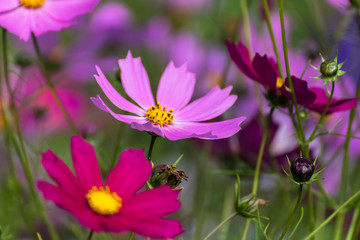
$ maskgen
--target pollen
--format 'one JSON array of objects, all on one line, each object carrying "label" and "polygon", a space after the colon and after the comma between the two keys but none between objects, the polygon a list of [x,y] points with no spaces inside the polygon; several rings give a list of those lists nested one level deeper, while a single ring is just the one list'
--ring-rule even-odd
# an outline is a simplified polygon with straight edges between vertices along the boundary
[{"label": "pollen", "polygon": [[27,8],[37,8],[42,7],[43,3],[44,5],[45,0],[20,0],[20,5]]},{"label": "pollen", "polygon": [[110,192],[110,189],[107,185],[104,189],[104,187],[99,187],[93,186],[85,196],[91,209],[97,213],[104,215],[109,215],[118,213],[122,206],[122,199],[114,192]]},{"label": "pollen", "polygon": [[173,109],[166,110],[166,105],[162,108],[159,102],[155,105],[157,106],[152,106],[148,108],[145,117],[148,119],[152,122],[161,126],[165,124],[166,125],[168,125],[172,123],[175,116],[172,112],[173,112]]},{"label": "pollen", "polygon": [[285,80],[284,82],[284,79],[283,79],[279,77],[278,77],[276,81],[276,87],[277,89],[281,88],[284,84]]}]

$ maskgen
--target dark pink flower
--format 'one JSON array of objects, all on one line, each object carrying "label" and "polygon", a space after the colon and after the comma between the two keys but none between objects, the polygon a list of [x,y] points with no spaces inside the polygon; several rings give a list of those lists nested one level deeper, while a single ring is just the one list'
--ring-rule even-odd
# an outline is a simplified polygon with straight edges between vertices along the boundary
[{"label": "dark pink flower", "polygon": [[0,25],[12,33],[20,37],[22,40],[27,41],[32,33],[38,36],[48,31],[59,31],[59,30],[70,26],[74,23],[73,19],[77,16],[90,12],[100,0],[21,0],[1,0],[0,9]]},{"label": "dark pink flower", "polygon": [[173,213],[180,208],[181,204],[178,200],[179,190],[173,190],[167,185],[137,193],[146,183],[152,171],[151,163],[145,159],[143,150],[130,149],[123,152],[117,164],[110,172],[104,184],[101,175],[94,148],[79,136],[74,136],[71,140],[71,149],[73,164],[76,175],[50,150],[42,154],[42,164],[51,178],[58,184],[54,185],[44,181],[38,181],[37,185],[39,190],[43,193],[44,198],[52,201],[59,207],[70,212],[81,224],[95,232],[105,231],[114,232],[132,231],[141,235],[153,238],[172,238],[184,231],[178,221],[163,218]]},{"label": "dark pink flower", "polygon": [[[249,53],[245,45],[240,42],[236,45],[233,43],[227,42],[226,44],[230,55],[233,61],[244,74],[251,79],[258,82],[264,86],[286,97],[287,99],[292,100],[292,97],[289,88],[288,79],[282,80],[278,73],[276,62],[272,59],[267,57],[267,55],[261,56],[257,53],[251,61]],[[319,88],[309,88],[307,82],[294,76],[291,76],[298,104],[304,106],[309,109],[317,112],[322,113],[327,103],[328,99],[323,89]],[[338,100],[333,98],[327,111],[328,114],[335,112],[347,110],[356,106],[357,98],[344,99]]]},{"label": "dark pink flower", "polygon": [[171,140],[176,140],[188,138],[213,139],[227,138],[235,134],[241,129],[239,125],[244,121],[245,117],[239,117],[223,121],[215,122],[205,122],[211,119],[218,117],[233,105],[237,98],[235,95],[230,95],[231,86],[223,89],[217,86],[204,96],[189,103],[194,91],[195,81],[195,75],[187,70],[187,64],[177,67],[170,61],[160,80],[155,102],[151,91],[149,79],[140,58],[133,58],[129,50],[127,57],[119,60],[119,64],[121,71],[121,82],[127,95],[137,103],[136,105],[122,97],[109,82],[100,68],[97,67],[97,74],[95,77],[99,85],[105,94],[114,105],[124,111],[132,113],[132,115],[118,114],[112,111],[103,101],[99,95],[95,98],[91,98],[94,104],[100,109],[109,113],[115,118],[120,121],[130,124],[132,128],[142,131],[152,132],[160,136],[165,137]]}]

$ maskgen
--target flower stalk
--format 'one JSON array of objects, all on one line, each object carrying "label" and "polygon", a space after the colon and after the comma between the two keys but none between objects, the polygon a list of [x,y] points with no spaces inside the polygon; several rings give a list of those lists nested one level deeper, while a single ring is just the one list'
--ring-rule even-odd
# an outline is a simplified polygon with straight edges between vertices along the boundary
[{"label": "flower stalk", "polygon": [[303,189],[303,184],[300,184],[299,187],[299,191],[296,203],[293,211],[290,216],[286,226],[283,231],[279,239],[282,240],[285,236],[285,235],[290,227],[295,217],[297,209],[298,209],[302,195]]},{"label": "flower stalk", "polygon": [[56,92],[54,85],[51,80],[50,77],[48,70],[46,67],[44,59],[41,53],[39,45],[36,37],[33,32],[31,35],[34,47],[40,66],[42,69],[45,76],[46,83],[55,101],[63,115],[68,124],[74,133],[77,135],[78,131],[76,127],[69,114],[62,103],[57,93]]}]

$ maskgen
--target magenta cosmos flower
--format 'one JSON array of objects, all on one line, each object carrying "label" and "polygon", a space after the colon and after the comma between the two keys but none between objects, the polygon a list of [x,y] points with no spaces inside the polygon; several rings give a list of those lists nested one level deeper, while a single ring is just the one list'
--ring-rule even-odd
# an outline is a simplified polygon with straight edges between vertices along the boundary
[{"label": "magenta cosmos flower", "polygon": [[48,31],[56,31],[68,27],[74,23],[73,18],[79,15],[90,12],[100,0],[25,0],[1,0],[0,9],[0,25],[12,33],[18,36],[26,42],[29,38],[31,33],[33,33],[37,36]]},{"label": "magenta cosmos flower", "polygon": [[[237,66],[246,76],[279,94],[285,96],[288,100],[292,100],[292,96],[289,90],[289,84],[287,78],[284,80],[280,78],[277,68],[276,63],[272,58],[268,58],[267,55],[260,56],[257,52],[253,60],[250,59],[250,55],[245,45],[240,42],[237,44],[226,42],[227,49],[233,61]],[[294,76],[291,76],[294,88],[294,91],[299,105],[303,106],[318,113],[322,113],[328,101],[328,97],[323,89],[314,87],[309,89],[307,82]],[[356,104],[359,98],[338,99],[332,98],[326,114],[343,111],[356,107]]]},{"label": "magenta cosmos flower", "polygon": [[231,86],[221,90],[217,85],[208,94],[188,104],[193,94],[195,82],[195,75],[187,71],[186,63],[177,69],[172,62],[169,63],[160,80],[157,92],[157,99],[156,104],[153,98],[148,77],[139,57],[134,59],[129,51],[126,59],[120,59],[119,64],[121,71],[121,81],[125,91],[138,105],[138,106],[128,101],[120,95],[108,81],[100,68],[96,67],[98,75],[94,76],[105,94],[114,105],[123,110],[136,115],[125,115],[114,113],[102,100],[99,95],[95,98],[91,98],[95,105],[99,108],[109,113],[118,120],[130,124],[132,128],[142,131],[152,132],[171,140],[175,140],[187,138],[214,139],[228,138],[240,130],[240,124],[246,117],[240,117],[218,122],[201,122],[217,117],[223,113],[234,104],[237,98],[235,95],[229,95],[232,88]]},{"label": "magenta cosmos flower", "polygon": [[183,232],[180,222],[163,218],[180,208],[181,204],[178,200],[179,190],[173,190],[167,185],[137,193],[146,183],[152,171],[151,163],[145,159],[143,150],[130,149],[123,152],[117,164],[110,172],[104,185],[95,154],[94,148],[79,136],[74,136],[71,140],[71,150],[74,169],[77,176],[50,150],[42,154],[42,164],[52,179],[56,182],[57,186],[44,181],[38,181],[37,185],[45,199],[53,201],[57,206],[70,212],[78,220],[80,224],[96,232],[104,231],[115,232],[131,231],[152,238],[172,238]]}]

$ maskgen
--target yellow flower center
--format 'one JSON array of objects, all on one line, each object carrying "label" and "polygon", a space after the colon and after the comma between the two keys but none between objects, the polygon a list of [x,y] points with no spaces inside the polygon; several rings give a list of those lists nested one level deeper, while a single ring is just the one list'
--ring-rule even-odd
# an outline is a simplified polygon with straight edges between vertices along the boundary
[{"label": "yellow flower center", "polygon": [[285,80],[284,82],[284,79],[283,79],[279,77],[278,77],[276,81],[276,87],[277,89],[281,88],[284,84]]},{"label": "yellow flower center", "polygon": [[160,105],[159,101],[156,105],[157,106],[152,106],[147,109],[146,116],[144,116],[152,122],[160,125],[161,126],[165,124],[170,124],[173,122],[173,118],[176,116],[172,113],[173,111],[173,109],[169,109],[169,111],[166,110],[166,105],[164,105],[163,109]]},{"label": "yellow flower center", "polygon": [[44,4],[45,0],[20,0],[20,5],[27,8],[38,8],[42,6]]},{"label": "yellow flower center", "polygon": [[122,199],[114,192],[110,192],[110,190],[108,186],[104,189],[104,187],[99,187],[93,186],[85,196],[91,209],[97,213],[105,215],[115,214],[118,213],[122,206]]}]

